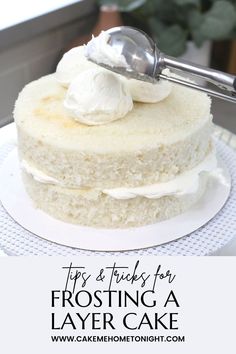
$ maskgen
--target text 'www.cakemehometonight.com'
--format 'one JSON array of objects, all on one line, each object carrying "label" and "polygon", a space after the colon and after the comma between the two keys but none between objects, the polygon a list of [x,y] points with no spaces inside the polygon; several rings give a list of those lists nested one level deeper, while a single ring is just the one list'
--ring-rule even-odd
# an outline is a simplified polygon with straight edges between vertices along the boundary
[{"label": "text 'www.cakemehometonight.com'", "polygon": [[179,342],[185,342],[185,336],[65,336],[61,335],[59,336],[51,336],[51,341],[54,342],[100,342],[104,343],[115,342],[164,342],[168,343]]}]

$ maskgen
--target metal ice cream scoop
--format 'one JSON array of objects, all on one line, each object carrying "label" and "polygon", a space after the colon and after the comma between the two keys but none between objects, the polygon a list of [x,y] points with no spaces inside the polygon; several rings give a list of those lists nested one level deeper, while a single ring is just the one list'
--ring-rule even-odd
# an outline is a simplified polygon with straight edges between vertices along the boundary
[{"label": "metal ice cream scoop", "polygon": [[[195,89],[205,92],[210,95],[236,103],[236,76],[225,73],[202,66],[198,65],[182,60],[178,60],[170,56],[165,55],[159,51],[154,41],[144,32],[135,28],[124,26],[116,27],[106,31],[110,36],[108,43],[111,46],[120,54],[124,56],[129,68],[108,66],[101,63],[96,63],[107,68],[108,69],[127,77],[149,82],[154,82],[160,79],[163,79]],[[200,77],[217,86],[222,92],[209,89],[200,85],[174,77],[165,75],[162,71],[166,68],[174,69]]]}]

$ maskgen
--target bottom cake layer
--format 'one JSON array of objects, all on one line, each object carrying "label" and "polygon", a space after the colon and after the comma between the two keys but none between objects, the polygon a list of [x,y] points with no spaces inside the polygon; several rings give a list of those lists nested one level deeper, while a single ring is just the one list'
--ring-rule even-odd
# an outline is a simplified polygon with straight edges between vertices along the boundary
[{"label": "bottom cake layer", "polygon": [[66,222],[95,227],[100,228],[125,228],[145,225],[168,219],[184,212],[197,202],[204,192],[206,188],[208,177],[203,174],[200,179],[199,187],[196,193],[182,195],[180,196],[166,196],[155,199],[151,199],[139,196],[131,199],[115,199],[112,197],[94,189],[85,190],[64,188],[57,185],[48,184],[44,184],[35,180],[30,174],[22,171],[23,182],[29,195],[33,201],[36,208],[41,209],[52,216]]}]

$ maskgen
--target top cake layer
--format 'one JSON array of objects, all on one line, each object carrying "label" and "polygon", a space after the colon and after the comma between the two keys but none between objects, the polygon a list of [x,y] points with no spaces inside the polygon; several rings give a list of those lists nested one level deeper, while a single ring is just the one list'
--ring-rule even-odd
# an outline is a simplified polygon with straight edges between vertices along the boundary
[{"label": "top cake layer", "polygon": [[151,104],[139,103],[134,103],[134,109],[123,118],[109,124],[98,126],[87,126],[75,121],[68,113],[63,106],[66,90],[56,80],[54,75],[49,75],[27,85],[20,94],[16,103],[14,115],[18,129],[19,141],[19,150],[21,158],[47,175],[60,181],[68,187],[96,187],[107,188],[125,186],[140,186],[168,180],[200,163],[209,151],[211,126],[210,100],[205,94],[173,84],[172,93],[163,101]]}]

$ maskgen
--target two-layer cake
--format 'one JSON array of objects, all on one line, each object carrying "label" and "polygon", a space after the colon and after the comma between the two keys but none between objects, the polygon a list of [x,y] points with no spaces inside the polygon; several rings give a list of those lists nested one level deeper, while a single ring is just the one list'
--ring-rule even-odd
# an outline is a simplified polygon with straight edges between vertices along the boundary
[{"label": "two-layer cake", "polygon": [[[98,83],[97,75],[93,82],[88,81],[83,83],[81,76],[73,85],[73,70],[69,72],[68,82],[62,82],[63,71],[60,66],[57,73],[46,76],[27,85],[20,94],[15,106],[14,114],[18,132],[18,146],[24,183],[27,191],[36,206],[54,217],[68,222],[97,227],[126,227],[144,225],[170,218],[185,211],[204,194],[209,175],[216,167],[216,159],[211,140],[212,117],[210,111],[211,102],[207,95],[174,84],[166,98],[154,103],[130,102],[129,89],[114,82],[114,89],[110,91],[103,87],[97,97],[96,92]],[[95,65],[87,62],[82,49],[77,49],[76,75],[82,75],[86,69],[93,70]],[[108,122],[93,125],[85,123],[87,111],[93,110],[94,120],[98,109],[106,110]],[[112,105],[120,115],[118,120],[109,121],[109,105],[102,92],[107,96],[111,91]],[[77,120],[72,111],[77,99],[80,105],[75,110],[81,115]],[[71,88],[76,92],[68,98],[68,93]],[[122,109],[118,97],[123,100]],[[85,92],[87,96],[80,102]],[[68,109],[68,101],[72,109]],[[113,98],[117,91],[119,95]]]}]

